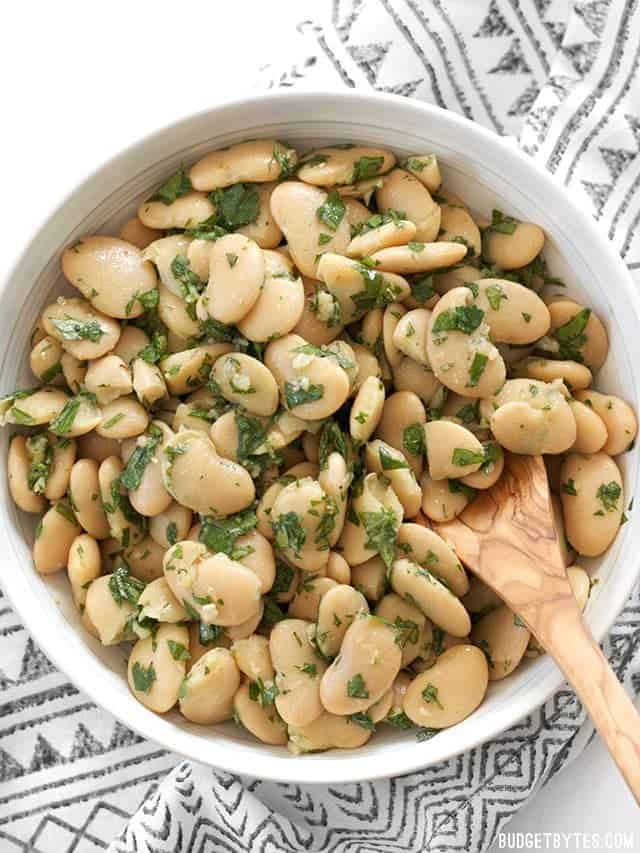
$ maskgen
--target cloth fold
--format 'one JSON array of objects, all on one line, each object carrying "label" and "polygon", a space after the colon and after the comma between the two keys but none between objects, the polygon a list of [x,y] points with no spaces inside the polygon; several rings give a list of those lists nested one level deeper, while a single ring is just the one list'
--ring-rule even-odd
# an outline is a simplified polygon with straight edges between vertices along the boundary
[{"label": "cloth fold", "polygon": [[[545,783],[580,754],[594,733],[571,689],[562,688],[544,706],[498,738],[450,761],[398,778],[338,786],[283,785],[244,779],[187,762],[130,732],[66,681],[33,643],[0,592],[0,847],[4,850],[67,853],[106,849],[111,853],[204,851],[342,853],[377,851],[486,851],[501,828]],[[517,138],[522,149],[558,175],[601,224],[631,269],[640,269],[640,80],[638,76],[640,0],[332,0],[301,4],[300,22],[277,22],[292,29],[287,63],[256,69],[258,88],[347,86],[374,89],[419,98],[457,112],[496,131]],[[604,643],[605,651],[628,690],[640,693],[640,596],[636,590]]]}]

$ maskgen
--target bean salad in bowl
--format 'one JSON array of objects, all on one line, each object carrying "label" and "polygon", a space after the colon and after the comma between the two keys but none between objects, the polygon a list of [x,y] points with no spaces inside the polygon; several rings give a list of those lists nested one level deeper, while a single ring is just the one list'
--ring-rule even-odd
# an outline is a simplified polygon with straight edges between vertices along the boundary
[{"label": "bean salad in bowl", "polygon": [[490,682],[508,677],[524,659],[544,653],[527,627],[486,585],[470,576],[430,522],[450,521],[501,478],[505,452],[545,456],[556,526],[573,592],[584,609],[592,587],[589,575],[575,560],[605,553],[625,519],[622,477],[615,458],[632,446],[637,428],[635,413],[623,399],[592,388],[609,350],[607,332],[595,312],[572,297],[544,263],[544,230],[496,208],[481,216],[444,185],[436,155],[417,153],[399,161],[391,150],[341,143],[301,153],[279,140],[260,139],[217,150],[169,177],[115,236],[89,235],[64,249],[61,269],[73,292],[44,307],[32,339],[30,366],[38,384],[12,392],[0,402],[2,423],[18,427],[9,445],[9,492],[20,510],[40,516],[33,548],[34,569],[43,574],[65,571],[85,628],[103,644],[127,648],[130,692],[147,708],[160,714],[175,708],[189,721],[205,726],[233,719],[262,742],[301,752],[364,746],[380,725],[412,730],[425,738],[468,717],[482,702]]}]

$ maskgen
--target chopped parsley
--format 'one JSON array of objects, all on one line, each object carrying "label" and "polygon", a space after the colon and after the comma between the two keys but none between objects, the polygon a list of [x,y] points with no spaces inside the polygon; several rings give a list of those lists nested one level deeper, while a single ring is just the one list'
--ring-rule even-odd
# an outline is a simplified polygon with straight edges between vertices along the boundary
[{"label": "chopped parsley", "polygon": [[147,694],[149,693],[157,677],[153,662],[149,664],[148,668],[144,668],[140,663],[136,661],[133,666],[132,670],[132,674],[135,690]]},{"label": "chopped parsley", "polygon": [[366,686],[365,680],[361,674],[357,672],[347,683],[347,695],[351,698],[356,698],[365,699],[369,698],[369,692]]},{"label": "chopped parsley", "polygon": [[507,300],[508,298],[504,290],[501,286],[496,284],[497,285],[490,285],[485,289],[485,294],[492,309],[498,311],[500,308],[502,300]]},{"label": "chopped parsley", "polygon": [[125,600],[134,606],[138,604],[138,600],[145,587],[144,583],[131,575],[130,570],[124,559],[120,558],[119,564],[114,570],[108,582],[110,592],[115,603],[120,606]]},{"label": "chopped parsley", "polygon": [[403,434],[403,448],[409,453],[414,456],[421,456],[424,451],[424,428],[422,424],[418,423],[414,423],[405,428]]},{"label": "chopped parsley", "polygon": [[181,164],[179,170],[165,181],[148,201],[160,201],[166,205],[169,205],[192,190],[192,184],[184,169],[184,164]]},{"label": "chopped parsley", "polygon": [[350,715],[349,718],[352,722],[364,729],[371,731],[375,731],[375,724],[369,715],[365,712],[359,712]]},{"label": "chopped parsley", "polygon": [[249,698],[253,701],[258,702],[262,708],[274,704],[276,698],[279,694],[279,690],[273,681],[265,683],[259,676],[256,680],[249,683]]},{"label": "chopped parsley", "polygon": [[302,517],[297,513],[291,511],[280,515],[272,522],[276,547],[282,550],[290,550],[294,553],[296,557],[300,557],[302,548],[304,547],[306,540],[306,532],[302,524]]},{"label": "chopped parsley", "polygon": [[332,231],[336,231],[343,219],[346,211],[346,207],[342,198],[336,190],[332,190],[323,204],[317,209],[316,214],[319,220]]},{"label": "chopped parsley", "polygon": [[301,381],[292,382],[286,380],[284,388],[284,395],[287,408],[292,409],[298,406],[313,402],[323,398],[324,394],[324,385],[309,384],[306,388]]},{"label": "chopped parsley", "polygon": [[492,220],[488,230],[497,233],[512,235],[515,231],[519,223],[519,221],[505,214],[497,209],[493,209],[492,214]]},{"label": "chopped parsley", "polygon": [[471,366],[469,370],[469,382],[467,383],[467,387],[473,387],[477,386],[480,378],[485,370],[488,360],[488,356],[482,353],[476,352],[474,355]]},{"label": "chopped parsley", "polygon": [[425,688],[422,692],[422,696],[425,702],[429,703],[433,702],[441,709],[443,709],[443,706],[438,697],[438,690],[435,686],[430,683],[428,683]]},{"label": "chopped parsley", "polygon": [[573,478],[570,478],[566,483],[562,483],[561,486],[562,492],[568,495],[573,496],[577,496],[577,492]]},{"label": "chopped parsley", "polygon": [[153,424],[149,427],[149,435],[146,441],[143,445],[136,445],[128,460],[126,465],[120,477],[120,481],[124,487],[131,491],[137,489],[140,485],[146,468],[153,458],[160,443],[163,437],[162,430]]},{"label": "chopped parsley", "polygon": [[380,510],[373,512],[363,512],[360,516],[367,535],[366,547],[378,552],[388,569],[390,568],[395,556],[395,548],[398,531],[398,522],[393,512],[383,506]]},{"label": "chopped parsley", "polygon": [[452,454],[452,464],[463,467],[469,465],[479,464],[484,462],[485,458],[484,452],[477,452],[462,448],[454,448]]},{"label": "chopped parsley", "polygon": [[233,230],[255,222],[258,217],[260,209],[260,201],[258,192],[252,184],[242,183],[237,183],[227,188],[214,190],[209,196],[216,207],[216,214],[217,224],[229,230]]},{"label": "chopped parsley", "polygon": [[51,319],[52,324],[56,329],[64,340],[75,341],[84,340],[88,340],[92,342],[99,342],[104,333],[98,321],[94,319],[83,321],[67,316],[62,320]]},{"label": "chopped parsley", "polygon": [[469,335],[478,328],[482,322],[484,317],[484,312],[475,305],[465,305],[446,310],[439,314],[435,321],[432,330],[432,334],[436,334],[448,331],[459,331]]},{"label": "chopped parsley", "polygon": [[602,505],[603,509],[607,512],[613,512],[617,510],[618,501],[622,493],[621,485],[614,481],[607,483],[603,483],[597,488],[596,497]]},{"label": "chopped parsley", "polygon": [[254,529],[257,523],[257,517],[253,509],[249,508],[234,515],[229,516],[223,519],[217,519],[209,517],[203,518],[198,538],[211,552],[224,554],[236,560],[239,556],[235,548],[235,543],[238,538]]},{"label": "chopped parsley", "polygon": [[559,350],[556,356],[562,359],[574,360],[582,364],[583,358],[580,351],[587,341],[587,337],[584,333],[591,314],[591,309],[585,308],[576,314],[567,322],[553,331],[552,336],[559,345]]},{"label": "chopped parsley", "polygon": [[390,454],[385,447],[380,447],[378,455],[382,471],[404,469],[408,469],[408,465],[404,459],[399,459]]},{"label": "chopped parsley", "polygon": [[351,180],[351,183],[354,183],[376,177],[380,171],[384,163],[384,156],[378,156],[371,157],[364,156],[354,162],[354,168]]},{"label": "chopped parsley", "polygon": [[167,642],[172,658],[177,661],[187,661],[191,659],[191,656],[187,648],[181,643],[169,639]]}]

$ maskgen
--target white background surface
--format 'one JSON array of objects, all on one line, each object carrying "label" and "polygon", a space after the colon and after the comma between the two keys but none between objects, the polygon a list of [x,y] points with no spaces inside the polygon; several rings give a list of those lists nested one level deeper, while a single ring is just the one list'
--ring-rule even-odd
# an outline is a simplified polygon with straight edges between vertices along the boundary
[{"label": "white background surface", "polygon": [[[0,62],[3,128],[0,143],[2,167],[0,281],[33,230],[70,189],[95,166],[137,138],[180,117],[252,89],[260,66],[285,59],[295,23],[326,0],[278,0],[272,4],[256,0],[235,0],[225,5],[216,0],[179,4],[156,0],[111,0],[103,4],[58,0],[54,3],[24,0],[4,5]],[[600,832],[636,830],[635,849],[640,850],[640,823],[637,809],[599,741],[595,743],[566,771],[558,776],[509,824],[508,832]]]}]

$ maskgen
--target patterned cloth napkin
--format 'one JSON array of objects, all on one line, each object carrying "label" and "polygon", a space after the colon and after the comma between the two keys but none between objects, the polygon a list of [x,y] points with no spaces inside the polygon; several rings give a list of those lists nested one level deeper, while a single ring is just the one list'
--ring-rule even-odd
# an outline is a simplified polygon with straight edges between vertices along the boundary
[{"label": "patterned cloth napkin", "polygon": [[[80,853],[108,849],[109,853],[207,851],[305,851],[331,853],[382,851],[484,851],[512,815],[545,783],[584,749],[594,731],[570,689],[562,689],[536,712],[492,742],[452,760],[403,777],[378,782],[332,786],[282,785],[242,779],[187,762],[132,733],[95,705],[49,663],[0,593],[0,850],[42,853]],[[515,136],[524,150],[559,176],[602,225],[632,270],[640,268],[640,87],[638,75],[640,0],[352,0],[301,4],[301,15],[322,5],[329,11],[291,27],[291,65],[260,69],[260,87],[363,87],[417,97],[460,113],[500,133]],[[635,592],[604,644],[611,662],[629,690],[640,693],[640,595]]]}]

